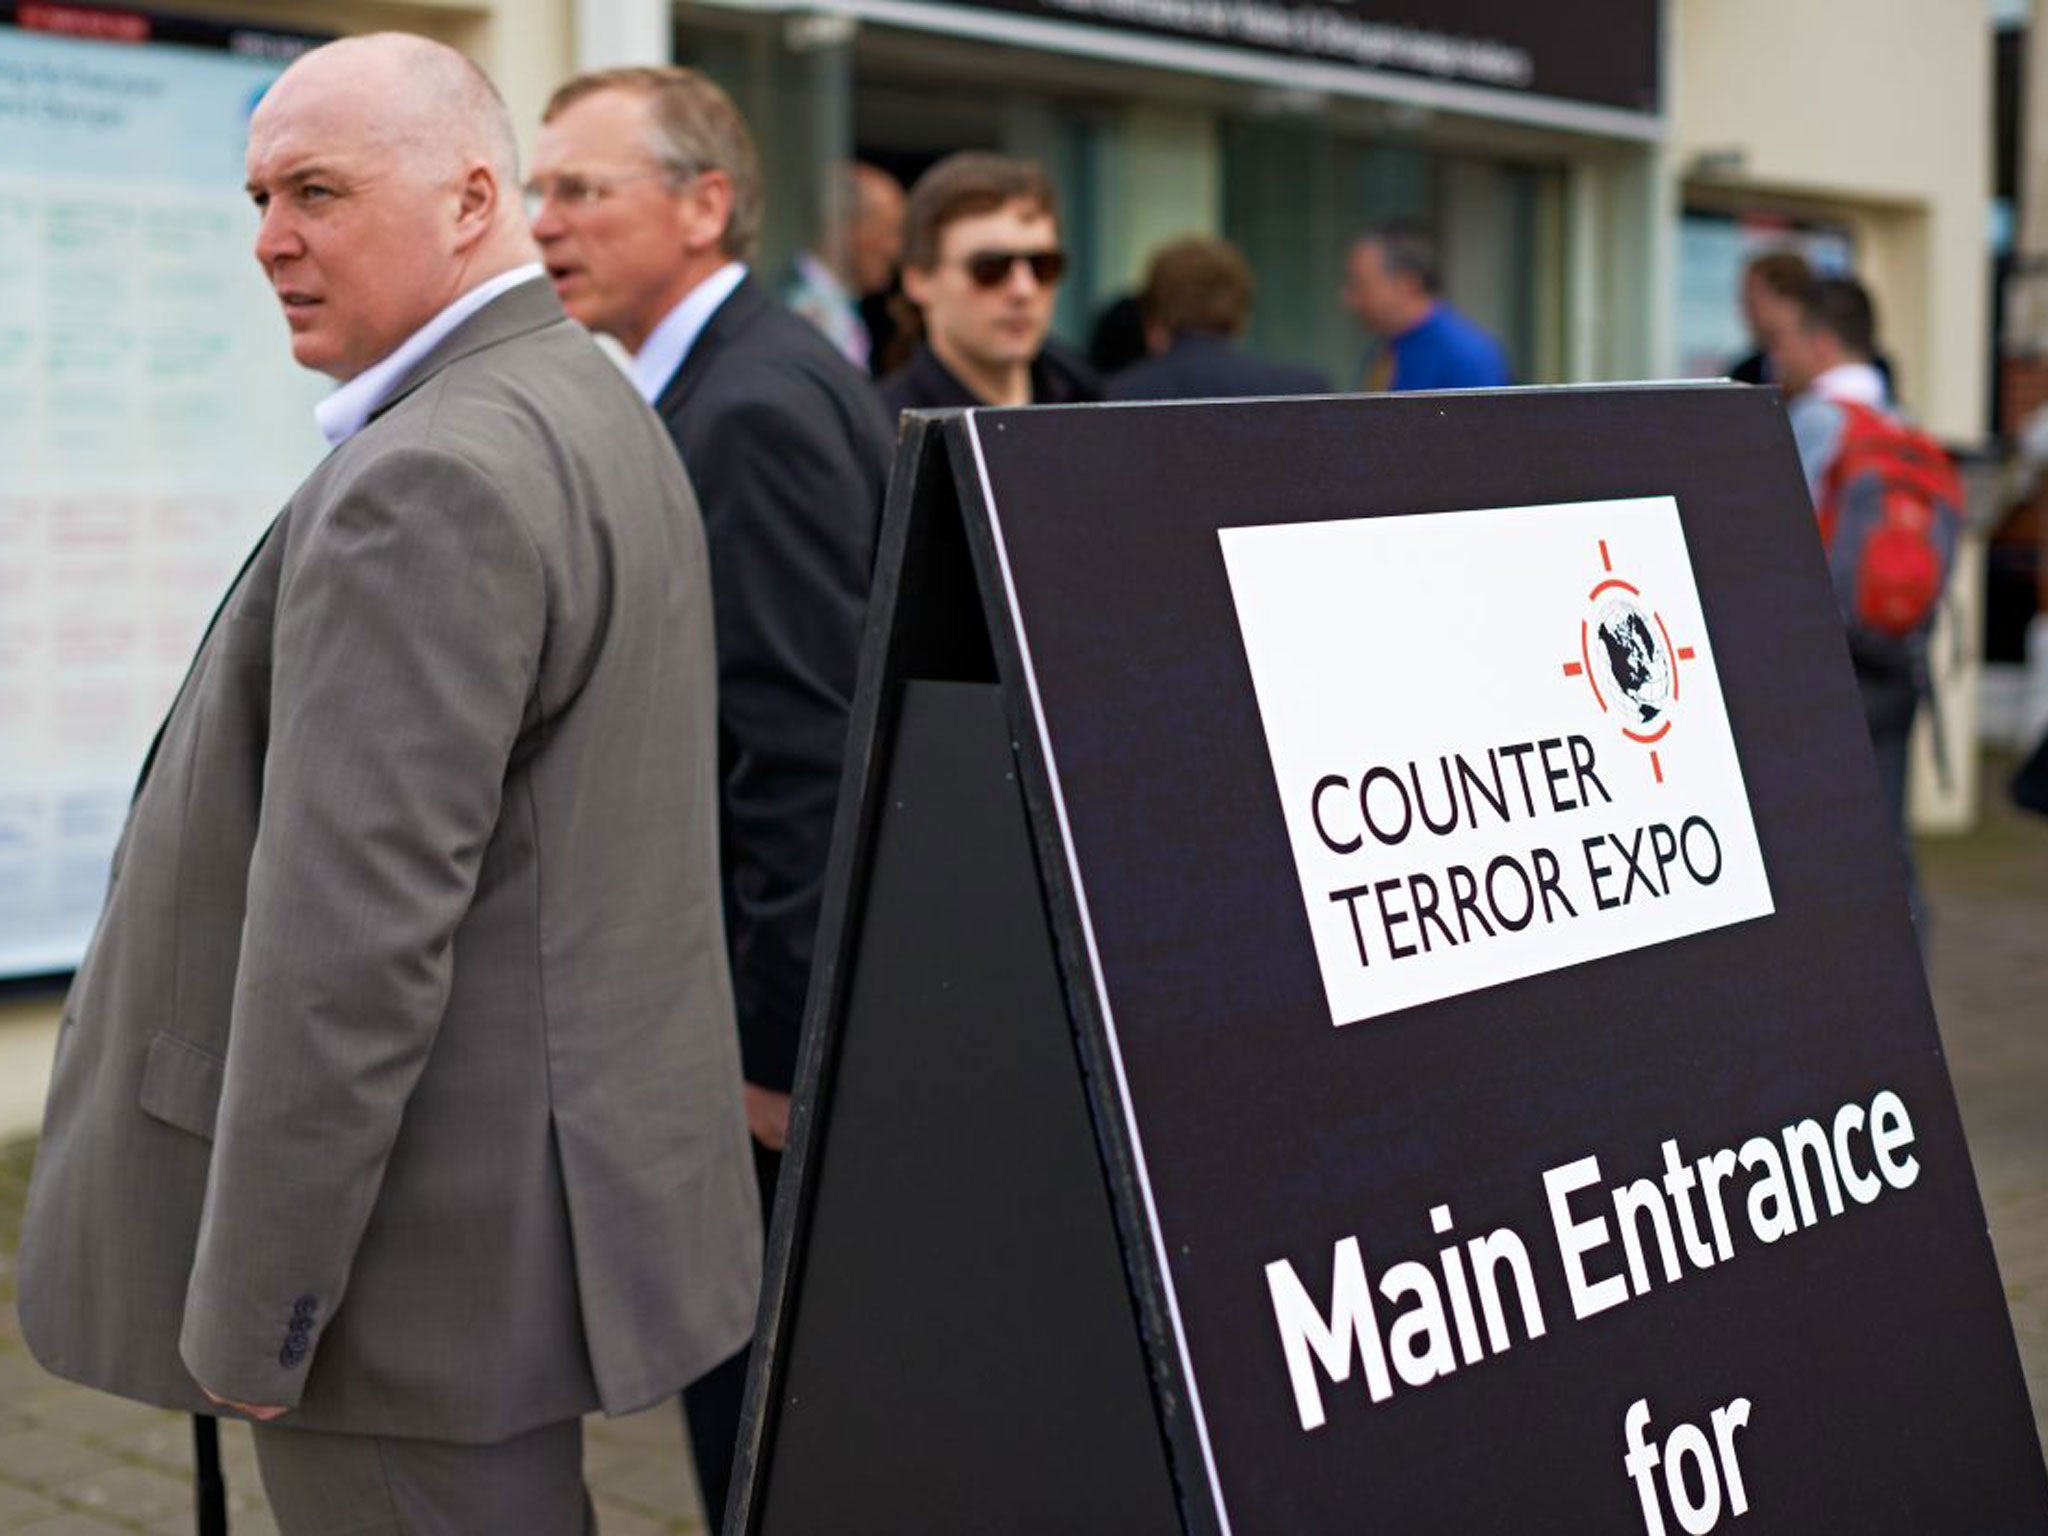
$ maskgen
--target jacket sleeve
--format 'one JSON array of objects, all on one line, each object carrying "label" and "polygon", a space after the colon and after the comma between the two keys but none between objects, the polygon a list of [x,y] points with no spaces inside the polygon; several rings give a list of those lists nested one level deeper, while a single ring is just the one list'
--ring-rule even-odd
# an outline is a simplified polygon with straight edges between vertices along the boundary
[{"label": "jacket sleeve", "polygon": [[239,1402],[296,1405],[322,1328],[339,1305],[409,1099],[436,1035],[450,990],[452,937],[473,898],[481,862],[499,817],[506,766],[532,697],[546,618],[541,562],[511,504],[484,473],[450,454],[411,448],[379,457],[295,532],[273,618],[272,719],[215,1143],[179,1346],[187,1367],[204,1387]]},{"label": "jacket sleeve", "polygon": [[864,395],[873,423],[843,415],[823,389],[799,377],[763,375],[712,404],[698,397],[683,457],[702,506],[711,561],[718,662],[721,826],[727,922],[745,1078],[758,1086],[787,1091],[792,1081],[857,670],[887,449],[886,431]]}]

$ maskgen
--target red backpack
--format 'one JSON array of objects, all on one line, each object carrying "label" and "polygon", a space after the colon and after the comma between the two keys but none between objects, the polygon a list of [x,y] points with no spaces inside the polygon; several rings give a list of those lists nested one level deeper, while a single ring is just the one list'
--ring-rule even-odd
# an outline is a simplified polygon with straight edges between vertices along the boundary
[{"label": "red backpack", "polygon": [[1932,437],[1870,406],[1839,401],[1844,428],[1838,450],[1823,481],[1817,507],[1821,535],[1850,623],[1880,637],[1903,640],[1930,627],[1952,564],[1962,524],[1963,493],[1959,475],[1947,453]]}]

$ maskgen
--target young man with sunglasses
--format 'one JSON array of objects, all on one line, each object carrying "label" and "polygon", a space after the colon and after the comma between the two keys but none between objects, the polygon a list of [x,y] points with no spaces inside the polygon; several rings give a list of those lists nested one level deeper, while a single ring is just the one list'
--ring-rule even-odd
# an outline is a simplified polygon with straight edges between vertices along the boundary
[{"label": "young man with sunglasses", "polygon": [[1100,399],[1100,386],[1082,362],[1047,343],[1060,278],[1065,270],[1054,191],[1043,170],[1031,161],[973,152],[953,155],[933,166],[913,185],[906,207],[903,292],[922,314],[925,337],[908,363],[881,384],[883,398],[892,415],[906,409],[1062,403]]}]

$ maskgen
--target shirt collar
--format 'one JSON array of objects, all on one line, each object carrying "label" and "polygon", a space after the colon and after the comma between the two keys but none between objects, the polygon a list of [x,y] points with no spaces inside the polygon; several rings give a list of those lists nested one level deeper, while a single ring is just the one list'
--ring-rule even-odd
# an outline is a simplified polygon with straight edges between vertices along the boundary
[{"label": "shirt collar", "polygon": [[746,265],[730,261],[692,289],[664,317],[633,357],[629,372],[636,389],[649,404],[653,404],[682,365],[709,320],[747,275]]},{"label": "shirt collar", "polygon": [[1441,301],[1432,299],[1424,315],[1407,329],[1391,339],[1391,344],[1398,345],[1406,342],[1418,335],[1438,319],[1442,311]]},{"label": "shirt collar", "polygon": [[1827,400],[1883,408],[1887,402],[1887,394],[1882,375],[1874,365],[1866,362],[1853,361],[1833,366],[1817,376],[1810,387],[1813,394]]},{"label": "shirt collar", "polygon": [[545,276],[540,263],[528,263],[479,284],[453,301],[387,356],[326,396],[314,407],[317,424],[330,446],[338,446],[359,432],[377,410],[387,402],[414,365],[456,327],[496,297],[521,283]]}]

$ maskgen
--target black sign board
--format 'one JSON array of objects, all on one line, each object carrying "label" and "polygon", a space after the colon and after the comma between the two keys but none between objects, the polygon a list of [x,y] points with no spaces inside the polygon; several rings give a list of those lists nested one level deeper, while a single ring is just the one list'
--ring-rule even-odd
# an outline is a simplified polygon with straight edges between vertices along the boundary
[{"label": "black sign board", "polygon": [[327,35],[270,27],[256,27],[201,17],[69,0],[0,0],[0,24],[69,38],[122,44],[167,43],[226,51],[244,56],[288,61],[330,39]]},{"label": "black sign board", "polygon": [[1670,386],[971,413],[909,420],[899,457],[753,1378],[731,1531],[1697,1532],[2015,1532],[2048,1529],[2048,1488],[1831,596],[1780,403],[1740,386]]},{"label": "black sign board", "polygon": [[1516,0],[948,0],[968,8],[1092,26],[1120,32],[1246,49],[1260,54],[1385,71],[1400,76],[1648,116],[1660,112],[1660,7],[1655,0],[1550,0],[1535,6]]}]

